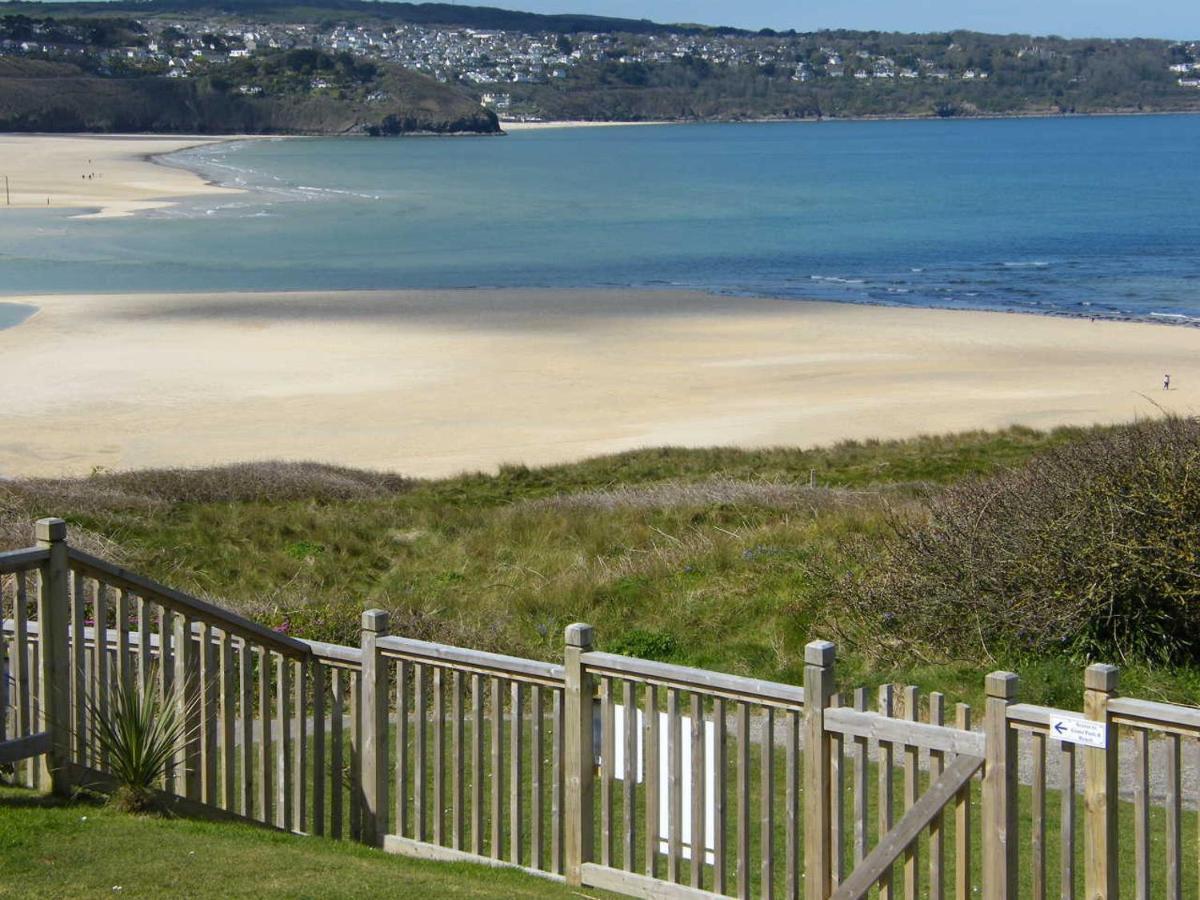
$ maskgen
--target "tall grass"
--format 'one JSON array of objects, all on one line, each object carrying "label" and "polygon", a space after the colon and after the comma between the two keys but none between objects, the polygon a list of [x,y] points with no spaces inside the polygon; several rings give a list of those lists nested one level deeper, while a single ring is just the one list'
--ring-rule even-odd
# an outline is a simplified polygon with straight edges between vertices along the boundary
[{"label": "tall grass", "polygon": [[[306,637],[356,644],[360,610],[373,605],[390,610],[396,634],[547,659],[561,657],[561,627],[574,620],[591,621],[603,647],[779,681],[800,679],[806,640],[834,635],[849,613],[840,591],[829,588],[846,573],[883,564],[860,548],[877,548],[893,530],[892,518],[919,519],[945,488],[1021,466],[1033,456],[1110,431],[1069,429],[1046,433],[1016,428],[891,442],[854,442],[821,449],[770,448],[761,450],[656,448],[543,468],[505,466],[498,472],[427,481],[306,464],[237,465],[216,469],[102,473],[86,479],[0,481],[0,540],[17,547],[30,543],[30,522],[39,515],[60,514],[72,523],[72,541],[93,541],[131,568]],[[980,670],[994,662],[980,656],[946,667],[943,661],[879,656],[862,644],[840,661],[847,685],[900,680],[970,693],[981,685]],[[1020,670],[1037,672],[1042,698],[1064,706],[1077,694],[1075,669],[1037,668],[1026,659]]]}]

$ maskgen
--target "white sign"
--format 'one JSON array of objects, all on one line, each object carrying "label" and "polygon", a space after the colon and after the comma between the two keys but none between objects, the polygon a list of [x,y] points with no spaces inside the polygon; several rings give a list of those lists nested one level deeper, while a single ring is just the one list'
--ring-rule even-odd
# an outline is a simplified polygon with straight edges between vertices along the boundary
[{"label": "white sign", "polygon": [[[690,717],[680,715],[681,785],[681,857],[690,860],[692,851],[691,793],[692,769]],[[669,719],[665,712],[659,712],[659,828],[660,852],[669,853],[668,843],[671,827],[668,742]],[[715,734],[713,721],[705,721],[705,794],[705,859],[708,864],[714,864],[715,782]],[[626,721],[624,705],[614,703],[614,777],[619,780],[624,778],[624,744]],[[643,714],[640,709],[635,711],[636,745],[635,778],[638,784],[644,781]]]},{"label": "white sign", "polygon": [[1107,729],[1105,723],[1076,717],[1051,717],[1050,722],[1050,737],[1064,742],[1069,742],[1097,748],[1106,748]]}]

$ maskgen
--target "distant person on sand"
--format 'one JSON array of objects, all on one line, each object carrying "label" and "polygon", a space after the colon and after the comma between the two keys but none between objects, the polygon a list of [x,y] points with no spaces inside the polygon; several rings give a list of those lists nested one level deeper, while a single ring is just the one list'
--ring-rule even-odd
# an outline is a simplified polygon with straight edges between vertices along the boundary
[{"label": "distant person on sand", "polygon": [[1171,378],[1170,374],[1165,374],[1164,377],[1163,390],[1170,390],[1170,378]]}]

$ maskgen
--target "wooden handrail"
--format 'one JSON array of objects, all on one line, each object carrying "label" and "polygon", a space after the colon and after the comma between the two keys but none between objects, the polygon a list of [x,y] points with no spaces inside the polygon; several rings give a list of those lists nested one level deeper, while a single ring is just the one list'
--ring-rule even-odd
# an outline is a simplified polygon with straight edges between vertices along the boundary
[{"label": "wooden handrail", "polygon": [[860,737],[933,750],[984,756],[985,737],[983,733],[887,717],[873,712],[858,711],[848,708],[830,708],[825,711],[824,717],[826,730],[854,737]]},{"label": "wooden handrail", "polygon": [[517,680],[534,682],[554,687],[562,686],[564,678],[564,666],[506,655],[468,649],[411,639],[389,636],[378,640],[378,647],[385,656],[421,661],[492,675],[498,675]]},{"label": "wooden handrail", "polygon": [[285,635],[236,614],[105,561],[72,547],[67,551],[73,569],[104,581],[111,586],[124,588],[144,598],[184,608],[187,613],[218,627],[265,645],[277,652],[294,657],[306,658],[312,654],[307,643]]},{"label": "wooden handrail", "polygon": [[361,668],[363,655],[361,648],[301,638],[299,640],[308,646],[315,659],[320,662],[345,668]]},{"label": "wooden handrail", "polygon": [[633,677],[644,682],[673,687],[765,705],[793,708],[804,706],[805,691],[802,687],[670,664],[600,652],[589,652],[582,655],[582,663],[594,673],[623,678]]},{"label": "wooden handrail", "polygon": [[1200,735],[1200,708],[1129,698],[1120,697],[1111,699],[1108,703],[1108,713],[1116,724],[1178,732],[1191,735]]},{"label": "wooden handrail", "polygon": [[1068,717],[1082,717],[1082,713],[1056,708],[1020,703],[1015,703],[1008,706],[1006,710],[1008,721],[1017,725],[1044,730],[1048,730],[1051,718]]},{"label": "wooden handrail", "polygon": [[36,569],[49,558],[49,551],[43,548],[33,547],[0,553],[0,575],[9,574]]}]

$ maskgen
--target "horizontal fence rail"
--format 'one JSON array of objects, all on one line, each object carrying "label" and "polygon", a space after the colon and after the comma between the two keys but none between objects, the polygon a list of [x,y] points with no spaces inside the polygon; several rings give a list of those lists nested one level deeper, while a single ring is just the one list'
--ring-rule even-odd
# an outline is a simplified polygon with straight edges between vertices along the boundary
[{"label": "horizontal fence rail", "polygon": [[839,690],[833,644],[817,641],[806,647],[804,685],[791,685],[599,652],[589,625],[569,625],[560,664],[391,636],[386,612],[366,611],[358,647],[295,638],[67,546],[63,522],[40,520],[35,547],[0,554],[0,774],[27,786],[64,793],[78,785],[113,786],[113,766],[96,728],[130,696],[171,704],[187,722],[186,734],[157,787],[161,799],[185,812],[224,816],[315,837],[358,841],[417,857],[518,868],[541,877],[644,897],[967,898],[1177,898],[1200,896],[1200,709],[1117,696],[1117,669],[1097,664],[1085,672],[1082,713],[1018,702],[1015,674],[989,674],[980,711],[904,686]]}]

